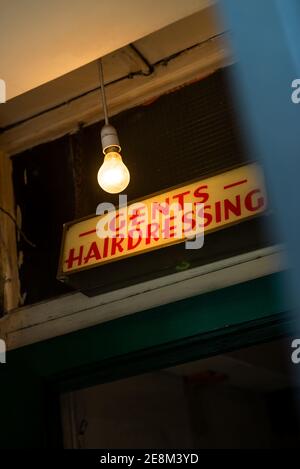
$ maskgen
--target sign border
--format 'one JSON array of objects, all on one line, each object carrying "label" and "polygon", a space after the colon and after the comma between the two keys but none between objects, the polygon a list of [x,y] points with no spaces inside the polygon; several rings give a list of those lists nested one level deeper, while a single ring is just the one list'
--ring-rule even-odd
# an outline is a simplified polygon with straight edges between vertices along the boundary
[{"label": "sign border", "polygon": [[[76,268],[69,272],[63,272],[63,259],[65,240],[68,229],[75,224],[97,217],[97,215],[93,214],[68,222],[64,223],[60,252],[58,269],[56,278],[61,281],[65,280],[70,276],[86,270],[90,270],[112,262],[121,261],[130,257],[144,254],[149,252],[185,242],[187,238],[184,238],[174,241],[174,239],[162,246],[161,245],[152,247],[143,252],[133,252],[121,258],[113,259],[108,259],[98,264],[94,264],[90,266],[84,266]],[[198,177],[173,186],[135,199],[130,201],[130,205],[143,201],[146,199],[151,198],[163,194],[168,191],[171,191],[196,182],[200,182],[218,175],[225,174],[235,169],[236,169],[252,165],[256,165],[262,170],[261,166],[257,160],[256,160],[245,163],[234,165],[224,171],[224,169],[209,175],[205,175],[202,180]],[[216,227],[208,231],[208,234],[221,230],[250,219],[261,216],[262,212],[261,213],[250,215],[240,220],[236,220],[219,227]],[[263,213],[267,214],[271,211],[267,209]],[[120,206],[116,209],[119,210]]]}]

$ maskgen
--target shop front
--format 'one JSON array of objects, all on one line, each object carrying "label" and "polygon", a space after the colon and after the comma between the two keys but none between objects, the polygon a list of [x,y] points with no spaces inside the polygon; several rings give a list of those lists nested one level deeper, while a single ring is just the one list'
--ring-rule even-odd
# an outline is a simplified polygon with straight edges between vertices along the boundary
[{"label": "shop front", "polygon": [[[264,354],[275,353],[283,340],[295,331],[295,319],[282,292],[285,275],[282,247],[272,232],[272,207],[262,167],[245,152],[227,85],[225,69],[114,117],[113,122],[119,131],[131,171],[127,205],[115,195],[99,198],[99,191],[90,178],[98,164],[99,123],[81,127],[76,133],[36,147],[12,158],[16,199],[24,216],[24,227],[31,233],[37,248],[19,240],[24,259],[20,277],[28,303],[3,327],[9,350],[1,384],[3,401],[1,443],[5,447],[133,447],[216,447],[222,436],[217,436],[217,417],[236,398],[244,420],[237,420],[238,409],[232,407],[233,424],[222,432],[232,431],[237,440],[223,439],[224,447],[246,446],[250,414],[242,404],[245,400],[258,409],[266,389],[275,393],[285,388],[283,371],[272,369],[271,360],[265,366],[274,378],[261,386],[256,400],[254,390],[259,381],[257,368],[248,391],[241,391],[240,372],[234,373],[228,364],[255,363]],[[209,393],[220,405],[219,411],[200,412],[209,402]],[[201,437],[200,419],[210,422],[215,430]],[[253,426],[268,422],[261,409]],[[255,440],[251,443],[267,447],[270,440]],[[239,425],[246,437],[238,442]],[[246,361],[247,347],[252,358]]]}]

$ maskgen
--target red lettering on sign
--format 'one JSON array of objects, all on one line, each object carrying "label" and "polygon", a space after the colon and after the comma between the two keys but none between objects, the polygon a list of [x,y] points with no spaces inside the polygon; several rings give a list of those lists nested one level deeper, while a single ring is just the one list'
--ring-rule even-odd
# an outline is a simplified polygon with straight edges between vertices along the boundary
[{"label": "red lettering on sign", "polygon": [[184,233],[187,233],[191,231],[195,228],[196,222],[194,218],[194,212],[192,211],[191,211],[184,213],[184,215],[182,217],[182,221],[184,224],[185,226],[187,223],[188,227],[184,226]]},{"label": "red lettering on sign", "polygon": [[145,205],[141,206],[132,210],[132,214],[130,215],[129,219],[131,223],[130,224],[134,227],[136,227],[143,223],[145,223],[145,219],[143,218],[145,215],[145,211],[142,212],[142,210],[145,210]]},{"label": "red lettering on sign", "polygon": [[91,258],[92,259],[94,258],[97,260],[101,259],[101,256],[96,242],[95,241],[91,243],[91,244],[87,254],[85,257],[84,262],[85,264],[89,262]]},{"label": "red lettering on sign", "polygon": [[222,221],[221,206],[221,202],[219,201],[215,203],[216,218],[216,222],[218,223]]},{"label": "red lettering on sign", "polygon": [[245,205],[247,209],[248,210],[252,212],[256,211],[263,207],[264,205],[264,197],[261,195],[261,196],[254,199],[253,195],[254,196],[256,194],[261,194],[261,191],[259,189],[255,189],[248,193],[245,199]]},{"label": "red lettering on sign", "polygon": [[103,258],[106,258],[108,255],[109,242],[110,238],[106,237],[104,240],[103,254]]},{"label": "red lettering on sign", "polygon": [[116,237],[112,238],[112,242],[111,253],[112,256],[115,255],[117,250],[120,252],[123,252],[124,248],[123,248],[122,244],[124,240],[124,238],[123,236],[118,238]]},{"label": "red lettering on sign", "polygon": [[160,240],[159,239],[159,230],[160,226],[159,223],[152,223],[147,225],[147,230],[146,245],[148,245],[152,240],[153,239],[156,241]]},{"label": "red lettering on sign", "polygon": [[231,188],[242,184],[247,183],[247,179],[243,179],[245,180],[238,181],[234,183],[227,185],[224,186],[224,188],[225,190]]},{"label": "red lettering on sign", "polygon": [[84,246],[80,246],[78,256],[75,256],[75,248],[70,249],[69,255],[67,260],[64,262],[68,264],[67,265],[68,269],[74,268],[73,267],[74,262],[77,262],[78,267],[79,266],[82,264],[83,250]]},{"label": "red lettering on sign", "polygon": [[[122,229],[125,227],[126,223],[124,219],[123,219],[120,223],[119,218],[124,216],[124,213],[122,212],[118,212],[115,217],[114,217],[110,220],[109,227],[110,231],[114,233],[116,235],[118,235],[121,229]],[[118,224],[117,222],[118,220]]]},{"label": "red lettering on sign", "polygon": [[152,205],[152,217],[155,221],[156,217],[156,213],[158,212],[158,214],[161,213],[165,215],[168,215],[169,213],[169,198],[170,197],[166,198],[164,203],[162,203],[154,202]]},{"label": "red lettering on sign", "polygon": [[171,225],[171,222],[175,222],[174,221],[176,217],[174,215],[165,219],[164,220],[163,227],[161,231],[162,231],[163,237],[164,239],[173,238],[175,237],[175,232],[174,232],[177,227],[172,223]]},{"label": "red lettering on sign", "polygon": [[225,219],[226,220],[230,218],[230,213],[232,213],[237,216],[240,216],[241,214],[241,200],[240,195],[237,195],[235,199],[235,203],[231,202],[229,199],[225,199],[224,201],[224,205]]},{"label": "red lettering on sign", "polygon": [[208,227],[212,222],[213,218],[211,213],[206,210],[211,210],[211,205],[208,205],[204,207],[204,212],[202,215],[202,211],[200,208],[201,213],[200,216],[204,216],[203,217],[205,221],[203,225],[203,227]]},{"label": "red lettering on sign", "polygon": [[199,202],[204,204],[208,201],[209,197],[208,189],[208,185],[203,185],[199,187],[194,191],[194,197],[202,199],[199,201],[198,199],[197,203],[199,203]]},{"label": "red lettering on sign", "polygon": [[190,193],[190,191],[185,191],[187,192],[183,192],[179,194],[174,195],[173,198],[174,199],[178,199],[178,203],[180,207],[181,210],[183,210],[184,206],[184,199],[185,195],[189,195]]},{"label": "red lettering on sign", "polygon": [[140,243],[142,239],[142,231],[140,230],[135,230],[136,234],[137,232],[139,236],[137,237],[133,237],[131,232],[129,235],[128,241],[127,248],[129,251],[136,248]]}]

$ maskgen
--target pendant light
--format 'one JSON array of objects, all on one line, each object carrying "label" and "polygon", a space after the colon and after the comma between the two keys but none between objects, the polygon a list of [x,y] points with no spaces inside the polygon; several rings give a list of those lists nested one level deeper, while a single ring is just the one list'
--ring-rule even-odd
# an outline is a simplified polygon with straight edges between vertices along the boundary
[{"label": "pendant light", "polygon": [[105,124],[101,131],[101,139],[104,156],[104,161],[99,170],[97,178],[100,186],[103,190],[109,193],[114,194],[122,192],[128,185],[130,180],[130,174],[120,155],[121,149],[116,129],[109,123],[107,106],[105,93],[102,62],[101,57],[98,61],[102,101],[105,120]]}]

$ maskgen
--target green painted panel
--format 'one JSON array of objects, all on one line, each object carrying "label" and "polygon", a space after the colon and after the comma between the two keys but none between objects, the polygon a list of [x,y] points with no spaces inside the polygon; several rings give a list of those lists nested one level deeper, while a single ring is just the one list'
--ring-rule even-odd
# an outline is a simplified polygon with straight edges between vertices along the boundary
[{"label": "green painted panel", "polygon": [[247,322],[262,320],[269,317],[276,317],[281,313],[286,312],[288,308],[284,301],[281,293],[282,285],[282,273],[273,275],[205,294],[168,304],[60,337],[32,345],[8,353],[8,362],[13,363],[23,363],[30,366],[38,375],[50,378],[55,375],[67,372],[73,369],[82,368],[121,356],[163,346],[194,337],[215,333],[224,335],[235,327],[240,327]]},{"label": "green painted panel", "polygon": [[59,415],[59,392],[117,379],[190,360],[223,352],[229,348],[233,349],[256,342],[269,340],[284,334],[283,327],[289,320],[290,313],[281,293],[283,283],[282,274],[274,275],[206,294],[162,306],[57,338],[25,347],[9,352],[7,356],[7,365],[0,365],[0,398],[2,403],[1,414],[0,448],[27,448],[60,447],[62,443]]}]

